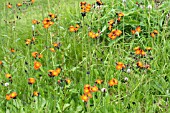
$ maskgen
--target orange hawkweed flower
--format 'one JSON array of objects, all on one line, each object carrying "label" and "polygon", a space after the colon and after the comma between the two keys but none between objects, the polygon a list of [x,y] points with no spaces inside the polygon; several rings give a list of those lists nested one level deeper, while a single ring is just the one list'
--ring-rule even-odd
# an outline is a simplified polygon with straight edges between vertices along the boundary
[{"label": "orange hawkweed flower", "polygon": [[4,62],[0,61],[0,65],[3,65],[3,63]]},{"label": "orange hawkweed flower", "polygon": [[92,98],[92,94],[90,93],[89,93],[86,95],[90,98]]},{"label": "orange hawkweed flower", "polygon": [[101,5],[103,5],[102,1],[100,0],[96,0],[96,4],[100,6]]},{"label": "orange hawkweed flower", "polygon": [[155,36],[155,35],[152,31],[152,33],[150,33],[150,35],[153,39]]},{"label": "orange hawkweed flower", "polygon": [[87,95],[83,94],[81,97],[81,98],[83,102],[87,102],[89,98],[88,97]]},{"label": "orange hawkweed flower", "polygon": [[6,78],[12,78],[11,74],[7,73],[6,75],[5,73]]},{"label": "orange hawkweed flower", "polygon": [[53,19],[57,17],[55,14],[49,13],[50,18],[52,18]]},{"label": "orange hawkweed flower", "polygon": [[139,68],[143,68],[143,63],[140,61],[139,60],[136,64]]},{"label": "orange hawkweed flower", "polygon": [[39,52],[32,52],[32,55],[35,59],[37,57],[38,53]]},{"label": "orange hawkweed flower", "polygon": [[9,94],[6,94],[6,100],[10,100],[11,98]]},{"label": "orange hawkweed flower", "polygon": [[17,97],[17,93],[16,92],[12,92],[10,95],[10,99],[11,98],[15,99]]},{"label": "orange hawkweed flower", "polygon": [[97,92],[98,91],[98,87],[97,86],[93,86],[92,88],[91,86],[91,91],[93,92]]},{"label": "orange hawkweed flower", "polygon": [[16,49],[12,48],[9,50],[13,53],[16,51],[14,50]]},{"label": "orange hawkweed flower", "polygon": [[125,68],[125,65],[121,62],[117,62],[116,65],[117,63],[116,68],[117,70],[121,70]]},{"label": "orange hawkweed flower", "polygon": [[23,5],[21,3],[17,3],[16,5],[17,7],[21,7]]},{"label": "orange hawkweed flower", "polygon": [[117,14],[119,17],[123,17],[125,15],[121,12]]},{"label": "orange hawkweed flower", "polygon": [[136,30],[131,30],[132,35],[134,35],[136,32]]},{"label": "orange hawkweed flower", "polygon": [[122,31],[120,30],[116,30],[114,34],[117,36],[120,36],[122,33]]},{"label": "orange hawkweed flower", "polygon": [[56,70],[58,74],[61,72],[61,68],[57,68]]},{"label": "orange hawkweed flower", "polygon": [[75,32],[75,30],[74,26],[70,26],[69,29],[70,32]]},{"label": "orange hawkweed flower", "polygon": [[151,47],[147,47],[146,50],[149,51],[153,49]]},{"label": "orange hawkweed flower", "polygon": [[158,31],[156,30],[153,31],[154,34],[158,34]]},{"label": "orange hawkweed flower", "polygon": [[54,48],[50,48],[51,53],[52,52],[55,52],[55,49]]},{"label": "orange hawkweed flower", "polygon": [[92,91],[88,88],[84,88],[84,94],[87,94],[91,92]]},{"label": "orange hawkweed flower", "polygon": [[12,8],[12,4],[10,3],[8,3],[7,7],[11,9]]},{"label": "orange hawkweed flower", "polygon": [[89,84],[85,84],[87,85],[84,85],[84,90],[86,88],[90,89],[90,85]]},{"label": "orange hawkweed flower", "polygon": [[103,80],[98,79],[94,82],[97,84],[102,84],[103,82]]},{"label": "orange hawkweed flower", "polygon": [[39,96],[40,93],[36,91],[34,91],[33,94],[33,96]]},{"label": "orange hawkweed flower", "polygon": [[80,4],[81,6],[86,5],[86,2],[80,2]]},{"label": "orange hawkweed flower", "polygon": [[141,55],[144,56],[146,55],[146,52],[143,50],[141,50]]},{"label": "orange hawkweed flower", "polygon": [[39,62],[35,61],[34,64],[34,69],[37,70],[43,65]]},{"label": "orange hawkweed flower", "polygon": [[26,39],[25,42],[26,45],[28,45],[32,42],[31,41],[30,39]]},{"label": "orange hawkweed flower", "polygon": [[34,79],[36,78],[29,78],[28,80],[28,84],[34,84],[36,80]]},{"label": "orange hawkweed flower", "polygon": [[67,78],[66,80],[65,78],[66,83],[69,84],[71,83],[71,80]]},{"label": "orange hawkweed flower", "polygon": [[141,27],[139,25],[136,29],[136,32],[140,33],[141,31]]},{"label": "orange hawkweed flower", "polygon": [[32,4],[33,2],[34,4],[35,0],[30,0]]},{"label": "orange hawkweed flower", "polygon": [[113,79],[115,78],[112,79],[108,82],[109,86],[113,86],[118,84],[118,83],[117,79]]}]

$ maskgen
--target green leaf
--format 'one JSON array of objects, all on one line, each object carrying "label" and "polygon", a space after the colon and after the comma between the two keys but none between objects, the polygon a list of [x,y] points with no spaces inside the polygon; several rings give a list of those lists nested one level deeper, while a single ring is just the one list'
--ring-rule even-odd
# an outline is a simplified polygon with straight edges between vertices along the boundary
[{"label": "green leaf", "polygon": [[63,111],[69,107],[71,105],[67,103],[68,104],[64,104],[63,109]]},{"label": "green leaf", "polygon": [[83,110],[81,109],[83,109],[81,105],[79,105],[78,107],[77,105],[76,111],[79,112]]}]

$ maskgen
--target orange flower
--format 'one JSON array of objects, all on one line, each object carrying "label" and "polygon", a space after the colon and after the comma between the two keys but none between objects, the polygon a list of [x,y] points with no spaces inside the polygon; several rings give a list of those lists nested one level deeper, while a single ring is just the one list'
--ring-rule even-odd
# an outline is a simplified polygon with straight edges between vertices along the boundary
[{"label": "orange flower", "polygon": [[30,39],[26,39],[25,42],[26,45],[28,45],[32,42],[31,41]]},{"label": "orange flower", "polygon": [[9,94],[6,94],[6,100],[10,100],[11,98]]},{"label": "orange flower", "polygon": [[91,92],[92,91],[88,88],[84,88],[84,93],[87,94]]},{"label": "orange flower", "polygon": [[7,7],[11,9],[12,8],[12,4],[10,3],[8,3]]},{"label": "orange flower", "polygon": [[21,3],[17,3],[16,5],[17,7],[21,7],[23,5]]},{"label": "orange flower", "polygon": [[70,32],[75,32],[75,30],[74,26],[70,26],[69,29]]},{"label": "orange flower", "polygon": [[51,53],[52,52],[55,52],[55,49],[54,48],[50,48]]},{"label": "orange flower", "polygon": [[103,80],[98,79],[94,82],[97,84],[102,84]]},{"label": "orange flower", "polygon": [[116,65],[117,63],[116,68],[117,70],[121,70],[125,68],[125,65],[121,62],[117,62]]},{"label": "orange flower", "polygon": [[36,78],[29,78],[28,80],[28,84],[34,84],[36,80],[34,79]]},{"label": "orange flower", "polygon": [[152,31],[152,33],[150,33],[150,35],[153,39],[155,36],[155,35]]},{"label": "orange flower", "polygon": [[80,2],[80,4],[81,6],[86,5],[86,2]]},{"label": "orange flower", "polygon": [[58,74],[61,72],[61,68],[57,68],[56,70]]},{"label": "orange flower", "polygon": [[136,63],[139,68],[143,68],[143,66],[142,62],[139,61]]},{"label": "orange flower", "polygon": [[146,55],[146,52],[143,50],[141,50],[141,55],[144,56]]},{"label": "orange flower", "polygon": [[71,80],[67,78],[66,80],[65,78],[66,83],[69,84],[71,83]]},{"label": "orange flower", "polygon": [[141,31],[141,27],[139,25],[136,29],[136,32],[140,33]]},{"label": "orange flower", "polygon": [[108,82],[109,86],[113,86],[118,84],[118,83],[117,79],[114,79],[114,78]]},{"label": "orange flower", "polygon": [[11,98],[15,99],[17,97],[17,93],[16,92],[12,92],[10,95],[10,99]]},{"label": "orange flower", "polygon": [[119,17],[123,17],[125,15],[121,12],[117,14]]},{"label": "orange flower", "polygon": [[132,35],[134,35],[136,32],[136,30],[131,30]]},{"label": "orange flower", "polygon": [[96,0],[96,4],[100,6],[101,5],[103,5],[102,1],[100,0]]},{"label": "orange flower", "polygon": [[89,93],[86,95],[90,98],[92,98],[92,94],[90,93]]},{"label": "orange flower", "polygon": [[4,62],[0,61],[0,65],[3,65],[3,63]]},{"label": "orange flower", "polygon": [[140,55],[142,51],[140,50],[142,49],[139,49],[135,51],[136,56],[137,55]]},{"label": "orange flower", "polygon": [[14,48],[11,48],[10,50],[13,54],[15,52]]},{"label": "orange flower", "polygon": [[158,31],[156,30],[153,31],[154,34],[158,34]]},{"label": "orange flower", "polygon": [[33,94],[33,96],[39,96],[40,93],[36,91],[34,91]]},{"label": "orange flower", "polygon": [[34,64],[34,69],[37,70],[43,65],[39,62],[35,61]]},{"label": "orange flower", "polygon": [[39,52],[32,52],[32,55],[35,59],[37,57],[38,53]]},{"label": "orange flower", "polygon": [[84,101],[82,102],[87,102],[89,98],[88,97],[87,95],[83,94],[81,97],[81,99]]},{"label": "orange flower", "polygon": [[85,84],[87,85],[84,85],[84,90],[86,88],[90,89],[90,85],[89,84]]},{"label": "orange flower", "polygon": [[153,49],[151,47],[147,47],[146,50],[149,51]]},{"label": "orange flower", "polygon": [[140,47],[138,46],[134,48],[135,52],[137,50],[140,50]]},{"label": "orange flower", "polygon": [[50,18],[54,19],[54,18],[58,17],[57,16],[51,13],[49,13]]},{"label": "orange flower", "polygon": [[97,86],[93,86],[91,89],[92,92],[97,92],[98,91],[98,87]]},{"label": "orange flower", "polygon": [[6,78],[12,78],[11,74],[7,74],[9,73],[5,74]]},{"label": "orange flower", "polygon": [[34,4],[35,0],[30,0],[32,4],[33,2]]}]

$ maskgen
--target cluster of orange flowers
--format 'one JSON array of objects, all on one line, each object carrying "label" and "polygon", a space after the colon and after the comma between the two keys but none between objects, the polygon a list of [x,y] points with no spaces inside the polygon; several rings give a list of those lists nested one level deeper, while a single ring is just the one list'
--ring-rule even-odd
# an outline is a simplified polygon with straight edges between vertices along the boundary
[{"label": "cluster of orange flowers", "polygon": [[43,22],[41,23],[43,23],[43,27],[45,28],[49,28],[52,24],[53,25],[55,20],[53,20],[57,18],[58,17],[54,14],[50,13],[49,14],[48,16],[51,18],[44,18]]},{"label": "cluster of orange flowers", "polygon": [[39,58],[39,59],[43,57],[44,56],[40,53],[36,52],[32,52],[32,57],[35,58]]},{"label": "cluster of orange flowers", "polygon": [[82,2],[80,3],[81,9],[81,13],[83,17],[87,15],[85,14],[88,12],[90,12],[91,8],[91,4],[87,4],[86,2]]},{"label": "cluster of orange flowers", "polygon": [[[82,96],[81,95],[81,99],[84,101],[82,102],[88,102],[89,99],[92,98],[92,93],[94,92],[98,92],[99,90],[99,89],[96,85],[99,85],[103,83],[103,80],[99,79],[98,78],[95,82],[95,84],[94,86],[90,86],[89,84],[84,85],[84,89],[83,92],[84,92]],[[114,78],[112,79],[108,82],[108,86],[111,87],[118,84],[118,83],[117,79]],[[106,92],[106,88],[103,88],[101,89],[102,92]],[[102,90],[103,89],[105,89],[105,91]]]},{"label": "cluster of orange flowers", "polygon": [[36,41],[35,37],[32,37],[32,39],[26,39],[25,42],[26,45],[35,44],[35,39]]},{"label": "cluster of orange flowers", "polygon": [[13,92],[9,94],[6,94],[6,100],[15,99],[16,99],[17,95],[17,93],[15,92]]},{"label": "cluster of orange flowers", "polygon": [[140,33],[141,31],[141,27],[139,25],[138,28],[137,26],[135,30],[131,30],[131,32],[133,35],[137,33],[136,32]]},{"label": "cluster of orange flowers", "polygon": [[[138,46],[139,47],[136,47],[134,48],[135,52],[136,55],[145,56],[146,56],[146,52]],[[141,61],[138,61],[136,64],[138,68],[141,68],[150,69],[150,65],[148,64],[144,65]],[[152,49],[151,47],[148,47],[144,50],[149,51],[153,50]]]},{"label": "cluster of orange flowers", "polygon": [[94,39],[94,38],[98,38],[100,35],[100,33],[94,33],[93,31],[89,31],[88,36]]},{"label": "cluster of orange flowers", "polygon": [[150,33],[150,35],[153,39],[155,36],[156,34],[157,36],[158,32],[159,31],[155,30],[154,31]]},{"label": "cluster of orange flowers", "polygon": [[92,99],[92,92],[97,92],[99,90],[97,86],[92,86],[92,87],[88,84],[87,83],[84,87],[84,93],[81,97],[81,99],[85,102],[87,102],[91,97]]},{"label": "cluster of orange flowers", "polygon": [[118,70],[122,70],[126,67],[125,64],[124,64],[121,62],[117,62],[116,65],[116,69]]},{"label": "cluster of orange flowers", "polygon": [[[32,4],[36,1],[34,0],[31,0],[27,1],[23,1],[23,3],[17,3],[16,6],[18,8],[22,6],[24,4],[28,4],[26,5],[31,4]],[[7,8],[11,8],[10,9],[12,8],[12,4],[9,2],[8,1]]]},{"label": "cluster of orange flowers", "polygon": [[117,37],[119,37],[122,33],[122,31],[121,30],[117,30],[113,29],[108,35],[109,38],[113,40]]},{"label": "cluster of orange flowers", "polygon": [[70,32],[77,32],[80,27],[77,23],[75,27],[74,26],[70,26],[69,29]]},{"label": "cluster of orange flowers", "polygon": [[137,55],[145,56],[146,54],[147,53],[143,50],[138,46],[139,47],[136,47],[134,48],[136,56]]},{"label": "cluster of orange flowers", "polygon": [[61,68],[58,68],[54,70],[49,70],[48,73],[49,71],[48,75],[49,77],[53,77],[58,76],[61,72]]},{"label": "cluster of orange flowers", "polygon": [[55,52],[57,48],[58,49],[59,49],[61,45],[61,43],[59,41],[58,43],[54,42],[53,45],[54,46],[50,48],[51,53],[52,52]]},{"label": "cluster of orange flowers", "polygon": [[[111,31],[113,27],[113,26],[115,23],[115,22],[113,19],[109,20],[108,24],[109,24],[108,30],[109,29]],[[117,13],[117,17],[118,16],[116,23],[117,21],[117,23],[121,21],[121,17],[125,16],[124,15],[121,11],[120,13]]]}]

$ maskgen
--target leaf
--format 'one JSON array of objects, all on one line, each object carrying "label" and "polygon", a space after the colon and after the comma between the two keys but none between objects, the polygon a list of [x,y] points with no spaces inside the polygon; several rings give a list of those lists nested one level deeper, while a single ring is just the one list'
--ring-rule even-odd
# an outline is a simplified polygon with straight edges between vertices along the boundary
[{"label": "leaf", "polygon": [[102,32],[103,32],[107,29],[106,24],[102,29],[101,33]]},{"label": "leaf", "polygon": [[83,109],[81,105],[79,105],[78,107],[77,105],[76,111],[79,112],[83,110],[81,109]]},{"label": "leaf", "polygon": [[71,105],[67,103],[68,104],[64,104],[63,109],[63,111],[69,107]]}]

